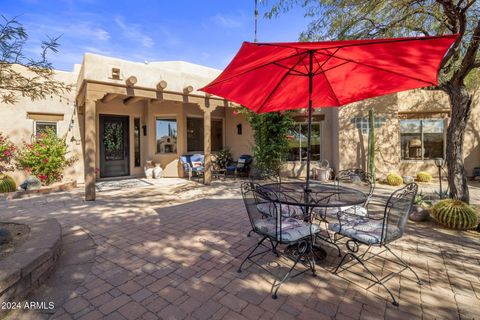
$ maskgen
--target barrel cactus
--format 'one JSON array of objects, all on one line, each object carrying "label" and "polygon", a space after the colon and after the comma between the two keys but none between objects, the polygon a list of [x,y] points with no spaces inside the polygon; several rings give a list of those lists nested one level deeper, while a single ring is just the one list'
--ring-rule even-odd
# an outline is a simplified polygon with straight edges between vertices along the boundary
[{"label": "barrel cactus", "polygon": [[387,176],[386,181],[387,179],[387,184],[393,186],[400,186],[402,183],[403,185],[403,179],[399,174],[395,173],[389,173]]},{"label": "barrel cactus", "polygon": [[455,229],[465,230],[475,228],[478,223],[478,216],[477,212],[474,208],[463,202],[459,200],[447,199],[440,201],[432,207],[432,214],[437,221],[442,224],[450,228]]},{"label": "barrel cactus", "polygon": [[416,180],[420,182],[430,182],[432,179],[432,175],[430,173],[422,171],[421,171],[417,173]]},{"label": "barrel cactus", "polygon": [[0,175],[0,193],[3,193],[16,191],[16,184],[12,177],[11,177],[7,175]]}]

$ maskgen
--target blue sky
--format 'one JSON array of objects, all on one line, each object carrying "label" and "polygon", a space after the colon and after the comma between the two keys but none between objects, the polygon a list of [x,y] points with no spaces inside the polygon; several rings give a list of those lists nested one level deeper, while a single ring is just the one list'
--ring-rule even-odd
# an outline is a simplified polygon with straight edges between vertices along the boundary
[{"label": "blue sky", "polygon": [[[3,0],[1,13],[8,18],[16,16],[26,29],[30,38],[25,49],[27,55],[39,55],[41,41],[46,39],[46,35],[54,36],[63,35],[60,39],[60,52],[49,57],[55,68],[62,70],[71,70],[74,63],[81,63],[84,52],[91,52],[136,61],[181,60],[221,69],[225,67],[234,55],[243,41],[253,41],[254,29],[254,0],[139,0],[135,1],[111,0],[59,0],[55,1],[43,0]],[[284,41],[297,41],[299,33],[306,28],[308,21],[300,8],[283,15],[277,19],[269,20],[262,18],[267,7],[259,5],[260,16],[258,28],[258,39],[263,42]]]}]

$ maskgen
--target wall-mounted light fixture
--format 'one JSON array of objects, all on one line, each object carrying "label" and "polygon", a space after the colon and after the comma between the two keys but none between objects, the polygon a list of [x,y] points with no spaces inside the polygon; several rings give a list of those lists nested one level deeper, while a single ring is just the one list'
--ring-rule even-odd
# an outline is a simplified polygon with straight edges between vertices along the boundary
[{"label": "wall-mounted light fixture", "polygon": [[146,136],[147,136],[147,125],[143,124],[145,125],[142,125],[143,135]]},{"label": "wall-mounted light fixture", "polygon": [[237,133],[238,135],[242,135],[242,124],[237,124]]}]

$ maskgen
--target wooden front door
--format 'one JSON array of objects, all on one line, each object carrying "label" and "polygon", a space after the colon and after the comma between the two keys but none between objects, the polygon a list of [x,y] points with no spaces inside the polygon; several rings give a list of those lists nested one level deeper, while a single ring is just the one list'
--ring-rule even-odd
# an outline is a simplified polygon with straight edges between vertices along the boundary
[{"label": "wooden front door", "polygon": [[129,116],[100,115],[100,177],[105,177],[128,176],[130,172],[129,171]]}]

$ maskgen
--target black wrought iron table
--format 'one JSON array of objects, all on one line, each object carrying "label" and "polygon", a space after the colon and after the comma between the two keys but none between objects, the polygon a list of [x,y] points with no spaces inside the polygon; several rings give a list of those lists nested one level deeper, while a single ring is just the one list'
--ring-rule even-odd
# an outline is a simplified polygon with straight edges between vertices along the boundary
[{"label": "black wrought iron table", "polygon": [[[367,195],[361,191],[352,188],[330,184],[324,184],[316,182],[310,182],[309,190],[306,190],[304,182],[284,182],[280,183],[274,183],[266,184],[261,186],[277,192],[281,192],[284,197],[279,198],[281,202],[290,206],[297,206],[301,207],[304,214],[308,219],[312,220],[321,211],[314,208],[327,210],[332,209],[360,205],[366,202]],[[315,245],[315,260],[320,261],[326,257],[326,251],[317,245]]]}]

